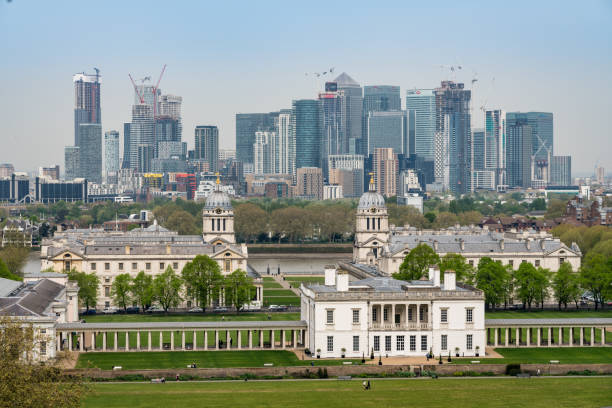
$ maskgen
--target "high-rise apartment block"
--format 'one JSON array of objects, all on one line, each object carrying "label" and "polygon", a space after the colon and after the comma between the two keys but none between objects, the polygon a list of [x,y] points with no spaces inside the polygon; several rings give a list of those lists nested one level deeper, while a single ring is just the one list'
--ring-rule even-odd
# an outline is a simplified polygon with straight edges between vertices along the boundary
[{"label": "high-rise apartment block", "polygon": [[373,153],[373,166],[376,191],[386,197],[397,196],[397,189],[399,170],[399,163],[397,155],[392,148],[376,148]]},{"label": "high-rise apartment block", "polygon": [[551,165],[551,171],[550,184],[556,186],[570,186],[572,181],[571,176],[571,156],[552,156]]},{"label": "high-rise apartment block", "polygon": [[255,142],[253,148],[253,174],[260,175],[274,173],[274,163],[276,132],[255,132]]},{"label": "high-rise apartment block", "polygon": [[346,155],[330,155],[328,158],[329,180],[329,184],[333,184],[342,185],[343,197],[360,197],[364,190],[364,157],[361,155],[344,154]]},{"label": "high-rise apartment block", "polygon": [[595,167],[595,178],[598,184],[603,184],[605,183],[605,168],[599,165]]},{"label": "high-rise apartment block", "polygon": [[119,132],[114,130],[113,130],[105,132],[104,137],[104,169],[105,177],[108,177],[109,174],[119,172],[119,145],[120,147]]},{"label": "high-rise apartment block", "polygon": [[253,164],[253,146],[255,142],[255,132],[260,131],[274,131],[274,119],[278,116],[278,112],[272,112],[270,113],[254,113],[236,114],[236,160],[248,164]]},{"label": "high-rise apartment block", "polygon": [[15,171],[14,167],[12,164],[8,163],[0,163],[0,177],[10,177]]},{"label": "high-rise apartment block", "polygon": [[79,136],[80,172],[79,176],[86,179],[91,182],[96,183],[101,183],[102,179],[102,129],[100,124],[90,123],[83,123],[79,125]]},{"label": "high-rise apartment block", "polygon": [[53,180],[59,180],[60,178],[60,165],[56,165],[52,167],[39,167],[38,175],[39,177],[48,179]]},{"label": "high-rise apartment block", "polygon": [[150,167],[150,158],[153,159],[154,145],[154,126],[153,113],[151,105],[144,103],[139,103],[132,106],[132,121],[130,125],[130,167],[139,172],[146,172]]},{"label": "high-rise apartment block", "polygon": [[80,171],[80,148],[77,146],[67,146],[64,148],[65,160],[65,174],[64,176],[66,180],[72,180],[79,177]]},{"label": "high-rise apartment block", "polygon": [[318,167],[303,167],[297,169],[296,184],[296,190],[294,195],[300,197],[320,200],[323,199],[323,176],[322,169]]},{"label": "high-rise apartment block", "polygon": [[302,100],[294,100],[292,104],[291,123],[292,138],[296,143],[296,168],[305,167],[321,167],[321,157],[323,128],[323,119],[322,106],[319,100],[304,99]]},{"label": "high-rise apartment block", "polygon": [[214,172],[218,171],[219,147],[219,132],[217,126],[196,126],[195,131],[195,160],[203,160],[209,164],[209,171]]},{"label": "high-rise apartment block", "polygon": [[506,129],[507,142],[506,153],[507,173],[508,183],[509,187],[520,187],[527,188],[531,187],[532,163],[532,128],[529,124],[527,118],[518,118],[508,123]]},{"label": "high-rise apartment block", "polygon": [[100,93],[100,77],[99,72],[96,68],[96,74],[77,73],[73,77],[75,97],[74,116],[74,146],[80,146],[79,139],[79,125],[82,123],[92,123],[101,124]]}]

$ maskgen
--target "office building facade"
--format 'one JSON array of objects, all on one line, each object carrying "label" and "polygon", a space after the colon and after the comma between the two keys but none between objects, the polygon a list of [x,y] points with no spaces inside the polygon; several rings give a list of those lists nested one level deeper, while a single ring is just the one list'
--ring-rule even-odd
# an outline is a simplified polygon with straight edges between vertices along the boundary
[{"label": "office building facade", "polygon": [[414,148],[410,145],[411,153],[416,154],[425,160],[434,161],[434,136],[436,129],[436,100],[433,89],[414,89],[406,91],[406,105],[405,109],[408,111],[414,111],[415,119],[414,142]]},{"label": "office building facade", "polygon": [[553,114],[548,112],[507,112],[506,119],[507,126],[513,126],[517,124],[526,122],[531,127],[532,139],[532,154],[535,160],[550,160],[550,156],[554,155],[553,134]]},{"label": "office building facade", "polygon": [[[130,147],[129,145],[130,168],[134,169],[140,172],[149,170],[142,170],[150,167],[150,162],[147,162],[148,158],[153,158],[154,146],[154,129],[155,125],[153,117],[153,113],[151,105],[144,103],[139,103],[132,106],[132,121],[130,125],[129,139]],[[147,154],[143,155],[146,149]],[[139,156],[139,150],[141,153]]]},{"label": "office building facade", "polygon": [[360,85],[352,78],[347,73],[343,72],[334,81],[337,86],[337,90],[341,92],[342,104],[342,116],[344,120],[342,135],[343,139],[341,142],[341,154],[360,154],[363,147],[362,135],[363,105],[363,91]]},{"label": "office building facade", "polygon": [[551,167],[551,171],[550,184],[554,186],[567,186],[572,185],[571,170],[571,156],[552,156]]},{"label": "office building facade", "polygon": [[209,163],[209,171],[214,172],[218,171],[219,145],[219,132],[217,126],[196,126],[195,131],[195,160],[203,160]]},{"label": "office building facade", "polygon": [[79,140],[80,146],[79,150],[80,160],[80,170],[79,177],[84,178],[93,183],[101,183],[102,179],[102,129],[100,124],[89,123],[85,124],[79,124]]},{"label": "office building facade", "polygon": [[75,95],[74,116],[74,146],[80,146],[79,134],[79,128],[80,124],[92,123],[97,124],[101,124],[100,89],[100,76],[98,70],[94,75],[83,73],[78,73],[73,76],[74,91]]},{"label": "office building facade", "polygon": [[521,187],[526,188],[531,187],[532,161],[532,129],[526,118],[520,118],[509,123],[506,129],[507,139],[507,148],[506,153],[507,173],[508,183],[509,187]]},{"label": "office building facade", "polygon": [[296,169],[303,167],[321,167],[321,156],[323,133],[323,116],[321,104],[319,100],[304,99],[302,100],[294,100],[292,104],[291,123],[292,137],[296,142]]},{"label": "office building facade", "polygon": [[397,196],[397,189],[399,170],[399,164],[397,155],[392,148],[376,148],[373,153],[373,167],[376,192],[386,197]]},{"label": "office building facade", "polygon": [[236,160],[245,163],[253,164],[253,146],[255,142],[255,132],[260,131],[270,131],[274,130],[274,119],[278,116],[278,112],[272,112],[270,113],[243,113],[236,114]]},{"label": "office building facade", "polygon": [[408,142],[409,117],[406,111],[372,111],[367,114],[366,122],[367,136],[367,155],[373,154],[374,150],[378,148],[392,148],[395,153],[407,155],[409,150]]},{"label": "office building facade", "polygon": [[104,139],[104,171],[106,178],[109,173],[116,173],[119,169],[119,147],[120,143],[118,131],[113,130],[111,131],[105,132]]},{"label": "office building facade", "polygon": [[364,86],[363,91],[363,107],[364,117],[369,112],[376,112],[397,111],[401,110],[401,103],[400,86],[383,85],[375,85],[373,86]]}]

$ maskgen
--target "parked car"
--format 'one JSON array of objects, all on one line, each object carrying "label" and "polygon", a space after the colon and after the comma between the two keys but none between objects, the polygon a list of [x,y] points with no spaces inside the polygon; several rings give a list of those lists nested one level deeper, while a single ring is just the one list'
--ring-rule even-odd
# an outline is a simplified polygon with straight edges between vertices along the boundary
[{"label": "parked car", "polygon": [[145,311],[148,313],[164,312],[164,309],[160,306],[155,305],[150,307]]},{"label": "parked car", "polygon": [[229,310],[228,308],[224,307],[217,307],[213,309],[213,311],[218,313],[223,312],[228,312]]},{"label": "parked car", "polygon": [[523,304],[512,304],[514,305],[510,305],[509,308],[511,310],[518,310],[523,308]]},{"label": "parked car", "polygon": [[85,315],[96,315],[96,309],[89,309],[84,311],[80,314]]},{"label": "parked car", "polygon": [[112,306],[113,307],[107,307],[103,309],[103,313],[106,314],[115,314],[119,311],[118,310],[116,307]]},{"label": "parked car", "polygon": [[274,311],[286,311],[288,309],[287,306],[279,305],[270,305],[269,308],[269,310]]},{"label": "parked car", "polygon": [[129,314],[135,314],[139,313],[140,309],[139,307],[134,306],[126,308],[126,312]]},{"label": "parked car", "polygon": [[189,309],[188,312],[191,313],[202,313],[203,311],[204,310],[200,307],[196,307]]}]

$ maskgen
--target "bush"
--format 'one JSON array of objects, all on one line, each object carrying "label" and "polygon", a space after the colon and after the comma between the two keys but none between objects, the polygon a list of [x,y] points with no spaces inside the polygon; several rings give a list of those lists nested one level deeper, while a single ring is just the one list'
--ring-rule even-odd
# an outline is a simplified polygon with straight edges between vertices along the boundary
[{"label": "bush", "polygon": [[323,371],[323,378],[329,378],[328,376],[328,372],[326,367]]},{"label": "bush", "polygon": [[395,375],[399,377],[414,377],[416,376],[414,372],[408,371],[399,371],[395,372]]},{"label": "bush", "polygon": [[457,377],[461,377],[465,375],[464,374],[462,371],[457,371],[453,373],[453,376]]},{"label": "bush", "polygon": [[597,372],[586,369],[587,370],[579,371],[569,371],[568,370],[567,375],[586,376],[591,376],[598,375],[598,373]]},{"label": "bush", "polygon": [[522,373],[521,372],[520,364],[508,364],[507,366],[506,364],[506,369],[505,373],[506,375],[515,376],[518,374]]}]

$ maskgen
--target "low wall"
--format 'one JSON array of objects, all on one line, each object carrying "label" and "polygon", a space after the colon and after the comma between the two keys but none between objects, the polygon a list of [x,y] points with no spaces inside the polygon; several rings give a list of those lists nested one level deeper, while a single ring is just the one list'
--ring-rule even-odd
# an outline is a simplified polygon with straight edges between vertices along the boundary
[{"label": "low wall", "polygon": [[564,375],[571,371],[581,372],[587,370],[601,374],[612,374],[612,364],[521,364],[521,371],[536,375],[539,369],[542,375]]}]

